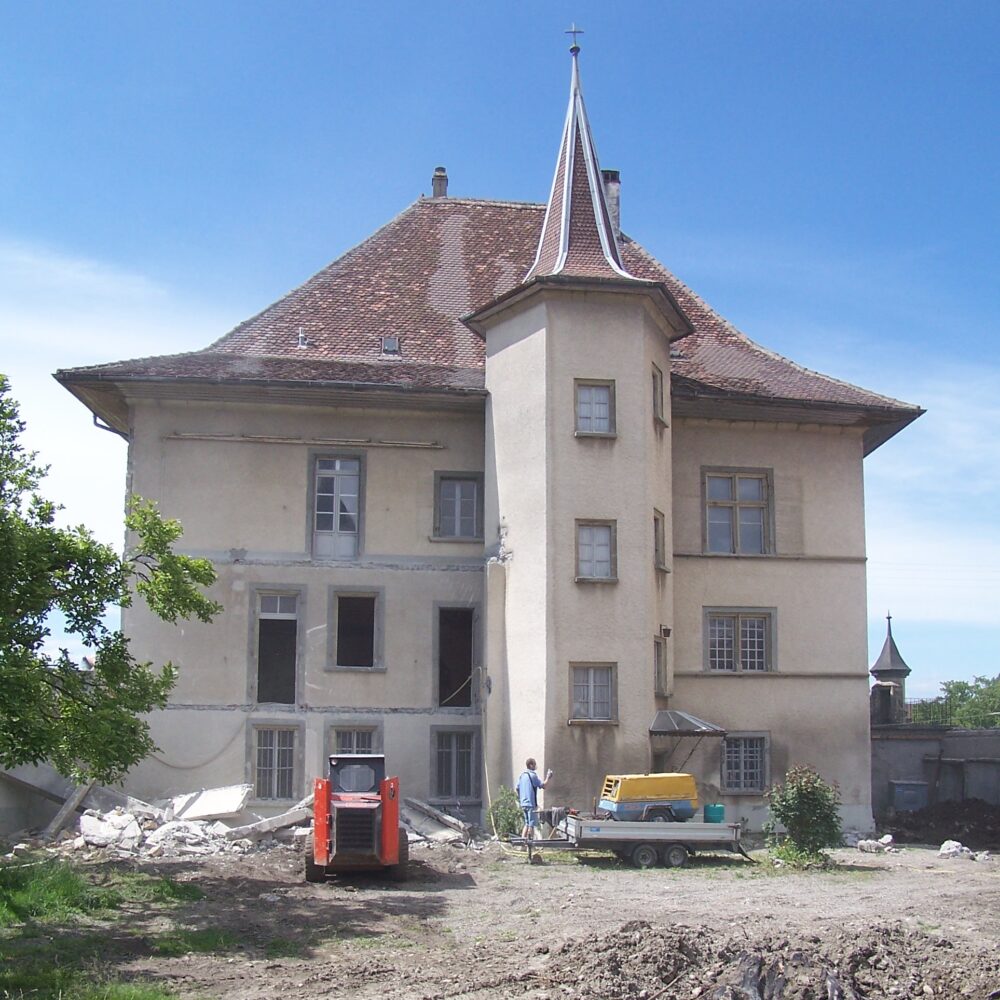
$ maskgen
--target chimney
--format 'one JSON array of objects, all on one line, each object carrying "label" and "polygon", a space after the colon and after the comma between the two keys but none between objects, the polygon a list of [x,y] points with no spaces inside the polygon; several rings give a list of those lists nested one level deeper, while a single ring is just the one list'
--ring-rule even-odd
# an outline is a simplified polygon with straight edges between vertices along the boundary
[{"label": "chimney", "polygon": [[436,167],[432,176],[432,198],[440,198],[447,197],[448,179],[446,168],[442,166]]},{"label": "chimney", "polygon": [[601,171],[610,219],[615,241],[620,242],[621,231],[620,226],[620,194],[621,188],[620,171],[612,169],[602,169]]}]

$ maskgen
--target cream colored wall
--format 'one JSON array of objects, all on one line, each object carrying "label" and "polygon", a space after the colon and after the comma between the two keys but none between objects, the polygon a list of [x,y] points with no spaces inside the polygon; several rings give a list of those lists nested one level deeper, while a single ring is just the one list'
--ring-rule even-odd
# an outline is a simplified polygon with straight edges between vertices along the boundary
[{"label": "cream colored wall", "polygon": [[[545,309],[537,306],[518,312],[488,334],[486,342],[486,386],[490,393],[486,413],[486,517],[487,549],[503,561],[491,568],[487,620],[488,669],[491,685],[486,707],[487,765],[493,787],[514,782],[529,755],[544,763],[545,709],[551,626],[548,566],[551,542],[547,469],[550,459],[546,394],[548,357]],[[496,551],[500,541],[495,532],[502,532],[502,551]]]},{"label": "cream colored wall", "polygon": [[[792,763],[810,763],[840,785],[848,824],[867,830],[871,826],[866,611],[861,438],[857,432],[681,421],[674,426],[674,480],[675,616],[672,642],[675,673],[675,696],[669,705],[716,723],[729,730],[769,734],[771,778],[777,780]],[[773,469],[775,554],[759,557],[701,556],[703,525],[701,474],[702,466]],[[776,608],[775,672],[766,674],[710,675],[705,668],[704,611],[705,607]],[[703,794],[759,826],[767,814],[760,798],[719,794],[720,757],[718,741],[708,743],[687,765],[703,783]]]},{"label": "cream colored wall", "polygon": [[[436,708],[435,623],[438,605],[483,606],[483,543],[432,542],[435,471],[483,471],[483,416],[481,411],[423,413],[414,410],[263,407],[137,401],[133,409],[134,441],[129,455],[133,490],[158,501],[163,512],[184,525],[183,551],[212,557],[219,577],[211,592],[225,609],[211,625],[190,622],[171,627],[150,614],[140,602],[124,614],[137,656],[159,663],[169,656],[181,668],[169,709],[152,715],[153,736],[164,751],[144,762],[130,777],[129,786],[137,795],[156,795],[248,779],[249,724],[265,720],[302,727],[298,795],[323,771],[325,730],[331,723],[380,725],[389,764],[406,782],[407,794],[430,798],[432,726],[479,726],[479,709]],[[363,551],[358,561],[312,561],[308,528],[311,459],[317,453],[363,451],[365,463]],[[249,693],[255,671],[255,587],[299,590],[299,679],[295,706],[255,704]],[[381,669],[358,671],[330,669],[331,589],[368,587],[381,594]],[[355,448],[283,443],[268,444],[176,439],[179,434],[237,434],[306,439],[353,438],[440,442],[440,449]]]},{"label": "cream colored wall", "polygon": [[[670,534],[670,432],[652,420],[651,363],[654,359],[669,380],[668,340],[641,298],[603,293],[552,294],[525,311],[510,310],[487,334],[487,470],[495,467],[498,513],[506,525],[509,560],[495,571],[488,613],[491,676],[506,675],[490,696],[487,717],[494,785],[514,779],[529,754],[556,771],[546,800],[587,806],[607,770],[647,768],[649,760],[648,726],[654,712],[652,643],[656,628],[672,619],[670,575],[654,570],[652,536],[653,507],[663,511]],[[571,663],[616,662],[618,669],[618,724],[571,724]],[[616,520],[618,583],[601,584],[576,582],[576,519]],[[575,437],[574,379],[615,380],[617,436],[613,439]],[[501,736],[498,718],[508,721],[509,740]],[[669,415],[669,381],[664,404]]]}]

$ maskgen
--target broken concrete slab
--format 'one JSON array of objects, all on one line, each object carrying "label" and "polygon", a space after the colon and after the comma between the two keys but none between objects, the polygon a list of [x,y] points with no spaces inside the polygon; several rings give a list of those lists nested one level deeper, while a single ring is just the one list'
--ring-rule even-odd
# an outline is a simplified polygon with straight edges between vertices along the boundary
[{"label": "broken concrete slab", "polygon": [[142,842],[144,834],[135,816],[129,813],[117,810],[103,815],[89,810],[80,818],[80,832],[85,841],[92,846],[103,847],[114,846],[128,851],[135,850]]},{"label": "broken concrete slab", "polygon": [[259,838],[286,827],[297,826],[312,818],[312,806],[304,804],[306,800],[302,803],[278,815],[260,820],[254,823],[230,829],[225,836],[231,840]]},{"label": "broken concrete slab", "polygon": [[440,823],[425,813],[403,804],[400,811],[400,817],[410,840],[410,834],[415,834],[417,838],[435,843],[449,844],[465,842],[467,836],[453,828]]},{"label": "broken concrete slab", "polygon": [[58,834],[69,821],[70,817],[81,807],[84,800],[90,793],[96,782],[92,780],[77,787],[73,793],[66,799],[62,806],[41,835],[43,840],[50,840]]},{"label": "broken concrete slab", "polygon": [[205,789],[176,796],[169,801],[173,819],[201,820],[231,818],[239,815],[244,809],[253,789],[252,784],[239,784]]},{"label": "broken concrete slab", "polygon": [[[432,820],[440,826],[447,827],[461,835],[465,842],[471,839],[471,825],[447,814],[425,802],[411,798],[404,798],[403,803],[410,810],[411,816],[414,811]],[[417,831],[423,833],[422,829]]]}]

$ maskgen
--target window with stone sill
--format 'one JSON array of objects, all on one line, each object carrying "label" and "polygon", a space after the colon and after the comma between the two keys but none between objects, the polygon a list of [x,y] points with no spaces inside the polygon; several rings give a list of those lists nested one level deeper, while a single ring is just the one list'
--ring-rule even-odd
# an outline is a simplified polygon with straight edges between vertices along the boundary
[{"label": "window with stone sill", "polygon": [[772,552],[772,525],[773,519],[771,475],[769,470],[755,470],[703,469],[704,521],[704,545],[706,553],[740,555],[762,555]]}]

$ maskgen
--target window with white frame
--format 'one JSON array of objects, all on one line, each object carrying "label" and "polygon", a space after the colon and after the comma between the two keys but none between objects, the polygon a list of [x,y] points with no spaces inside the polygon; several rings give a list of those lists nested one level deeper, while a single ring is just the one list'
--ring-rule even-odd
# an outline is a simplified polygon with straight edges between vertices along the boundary
[{"label": "window with white frame", "polygon": [[765,470],[719,470],[705,469],[704,475],[705,515],[705,544],[707,552],[726,554],[765,554],[771,551],[771,537],[770,474]]},{"label": "window with white frame", "polygon": [[571,669],[571,720],[609,722],[617,719],[616,664],[572,664]]},{"label": "window with white frame", "polygon": [[361,459],[357,457],[319,457],[315,459],[314,498],[313,552],[316,556],[334,558],[353,558],[358,556],[360,533]]},{"label": "window with white frame", "polygon": [[773,669],[773,612],[757,609],[735,610],[706,609],[705,615],[707,668],[712,671],[731,672],[765,672]]},{"label": "window with white frame", "polygon": [[666,557],[665,517],[663,513],[654,509],[653,514],[653,540],[654,566],[658,569],[663,570],[667,568]]},{"label": "window with white frame", "polygon": [[766,734],[729,734],[723,739],[722,754],[722,791],[730,793],[761,793],[766,789],[768,777],[768,739]]},{"label": "window with white frame", "polygon": [[375,728],[346,728],[336,727],[334,731],[333,746],[333,752],[339,754],[370,754],[375,752]]},{"label": "window with white frame", "polygon": [[257,592],[256,652],[256,678],[255,693],[257,703],[294,704],[296,700],[296,672],[298,637],[298,595],[294,593],[275,593]]},{"label": "window with white frame", "polygon": [[576,421],[575,428],[577,435],[597,435],[610,436],[615,434],[615,400],[614,383],[610,381],[575,380],[575,401]]},{"label": "window with white frame", "polygon": [[481,539],[483,534],[483,517],[482,474],[435,473],[435,509],[434,534],[436,538]]},{"label": "window with white frame", "polygon": [[652,406],[654,419],[660,422],[665,422],[664,411],[664,380],[662,370],[653,363],[652,368]]},{"label": "window with white frame", "polygon": [[440,799],[459,800],[474,800],[479,798],[479,762],[478,731],[469,729],[449,730],[440,729],[432,733],[434,788],[434,796]]},{"label": "window with white frame", "polygon": [[254,794],[257,799],[292,799],[296,797],[296,778],[295,767],[297,732],[294,728],[255,726],[253,730],[253,774]]},{"label": "window with white frame", "polygon": [[616,555],[616,523],[612,521],[577,521],[577,578],[581,580],[614,580],[617,574]]}]

